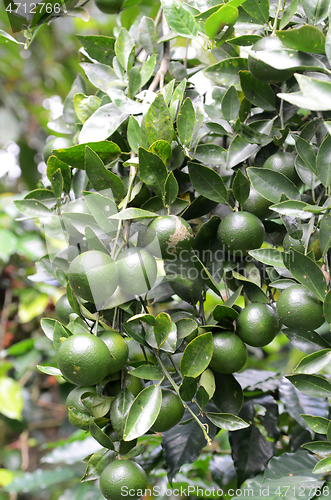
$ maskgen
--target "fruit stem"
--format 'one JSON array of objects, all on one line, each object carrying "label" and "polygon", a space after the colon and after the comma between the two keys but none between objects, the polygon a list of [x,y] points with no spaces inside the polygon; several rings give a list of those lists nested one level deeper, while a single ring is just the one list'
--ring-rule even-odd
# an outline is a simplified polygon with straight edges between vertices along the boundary
[{"label": "fruit stem", "polygon": [[282,0],[278,0],[277,10],[276,10],[274,22],[273,28],[271,36],[274,36],[277,28],[278,17],[281,9],[282,7]]},{"label": "fruit stem", "polygon": [[181,399],[179,388],[178,386],[172,378],[166,367],[164,365],[160,358],[160,356],[155,353],[154,354],[158,363],[162,370],[165,376],[168,380],[172,386],[176,393],[180,399],[183,405],[189,412],[196,421],[201,429],[208,444],[212,442],[211,438],[209,437],[207,433],[204,425],[198,418],[195,414],[182,398]]}]

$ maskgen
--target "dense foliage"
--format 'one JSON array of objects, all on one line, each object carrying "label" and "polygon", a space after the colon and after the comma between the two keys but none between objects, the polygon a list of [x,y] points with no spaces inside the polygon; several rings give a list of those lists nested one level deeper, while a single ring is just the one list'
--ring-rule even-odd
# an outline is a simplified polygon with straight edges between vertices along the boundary
[{"label": "dense foliage", "polygon": [[[162,0],[160,4],[128,0],[112,9],[119,12],[113,35],[77,35],[82,46],[80,70],[64,102],[63,114],[48,124],[50,130],[71,140],[73,145],[45,152],[46,174],[34,189],[14,204],[27,221],[35,220],[46,240],[47,253],[39,260],[33,282],[59,284],[66,292],[66,312],[58,307],[58,319],[46,317],[40,321],[50,347],[38,369],[69,389],[69,381],[77,386],[66,401],[69,421],[81,430],[44,457],[45,464],[86,463],[86,471],[78,484],[80,465],[70,471],[64,464],[52,471],[17,477],[6,486],[5,492],[31,491],[38,486],[72,480],[73,486],[59,498],[102,498],[97,481],[105,495],[117,458],[136,461],[149,475],[148,486],[190,488],[191,496],[240,497],[248,487],[251,498],[300,497],[308,498],[329,497],[328,475],[331,471],[331,430],[329,417],[331,336],[330,237],[331,142],[330,131],[331,62],[328,2],[231,0],[227,2]],[[44,17],[37,11],[26,33],[31,51],[38,28],[59,15],[55,10]],[[14,44],[16,40],[1,32],[6,43]]]}]

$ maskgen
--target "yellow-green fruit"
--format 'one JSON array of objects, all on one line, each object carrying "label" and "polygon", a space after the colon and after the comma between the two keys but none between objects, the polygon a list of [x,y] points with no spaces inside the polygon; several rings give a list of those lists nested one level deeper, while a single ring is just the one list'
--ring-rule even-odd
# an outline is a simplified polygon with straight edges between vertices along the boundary
[{"label": "yellow-green fruit", "polygon": [[57,354],[57,360],[59,368],[66,379],[76,385],[85,386],[95,385],[101,382],[108,374],[111,361],[110,353],[105,343],[100,338],[88,333],[81,333],[73,335],[68,338],[61,344]]},{"label": "yellow-green fruit", "polygon": [[71,307],[69,303],[68,299],[66,295],[64,295],[60,297],[60,298],[57,302],[55,308],[55,312],[60,321],[66,324],[70,321],[69,315],[73,313],[74,313],[74,311]]},{"label": "yellow-green fruit", "polygon": [[279,331],[281,326],[277,313],[274,308],[267,304],[259,303],[250,303],[241,311],[237,321],[237,333],[246,344],[256,347],[261,347],[270,343]]},{"label": "yellow-green fruit", "polygon": [[193,232],[190,225],[183,219],[173,215],[161,216],[156,218],[149,224],[144,237],[144,243],[149,251],[154,255],[166,259],[172,258],[175,255],[179,255],[182,251],[186,251],[191,248],[193,239]]},{"label": "yellow-green fruit", "polygon": [[[285,252],[289,252],[292,249],[304,254],[305,248],[305,242],[307,235],[308,229],[308,225],[303,225],[302,228],[303,232],[303,236],[300,240],[292,238],[288,233],[285,236],[283,242],[283,247]],[[319,231],[317,228],[316,230],[310,237],[308,247],[308,252],[313,251],[315,259],[318,260],[322,257],[322,254],[318,235]]]},{"label": "yellow-green fruit", "polygon": [[141,248],[129,248],[120,254],[116,262],[119,275],[119,287],[125,292],[132,295],[141,295],[147,293],[152,288],[155,283],[157,275],[157,267],[156,262],[153,256],[145,250]]},{"label": "yellow-green fruit", "polygon": [[272,203],[261,195],[251,184],[249,196],[244,203],[242,208],[246,212],[248,212],[253,214],[260,219],[264,219],[271,215],[272,211],[268,209]]},{"label": "yellow-green fruit", "polygon": [[283,291],[277,301],[277,312],[281,322],[287,327],[307,331],[314,330],[320,327],[324,323],[323,309],[323,305],[321,301],[317,299],[313,293],[309,289],[302,285],[292,285]]},{"label": "yellow-green fruit", "polygon": [[276,172],[280,173],[284,175],[289,179],[296,185],[301,184],[301,182],[297,174],[295,167],[295,158],[294,154],[289,153],[285,153],[277,153],[272,155],[267,159],[263,165],[263,167]]},{"label": "yellow-green fruit", "polygon": [[213,355],[209,367],[213,370],[219,373],[228,374],[238,371],[244,366],[247,360],[247,349],[241,338],[232,332],[228,331],[213,334]]},{"label": "yellow-green fruit", "polygon": [[116,14],[120,12],[123,4],[125,0],[95,0],[95,3],[101,12],[108,14]]},{"label": "yellow-green fruit", "polygon": [[56,137],[47,142],[44,148],[43,152],[44,162],[47,163],[48,158],[52,155],[52,151],[55,150],[59,149],[66,148],[73,146],[73,142],[70,139],[61,137]]},{"label": "yellow-green fruit", "polygon": [[99,337],[106,345],[108,347],[111,357],[110,369],[109,370],[108,375],[112,375],[121,370],[125,365],[127,361],[128,357],[128,347],[125,341],[121,335],[117,332],[109,332],[102,333]]},{"label": "yellow-green fruit", "polygon": [[138,500],[144,493],[147,486],[147,477],[145,472],[139,464],[130,460],[116,460],[107,465],[101,474],[100,479],[100,489],[102,493],[107,500],[122,500],[130,493],[129,499],[133,500]]},{"label": "yellow-green fruit", "polygon": [[[258,54],[255,54],[256,58],[251,55],[248,56],[248,68],[252,75],[258,80],[264,82],[271,83],[275,83],[285,81],[289,79],[293,74],[295,70],[289,69],[284,69],[282,70],[274,68],[268,64],[259,59],[258,58]],[[252,50],[257,51],[271,51],[284,49],[281,41],[275,36],[270,37],[266,37],[259,40],[253,45]]]},{"label": "yellow-green fruit", "polygon": [[113,295],[118,285],[118,274],[117,265],[110,256],[100,251],[91,250],[83,253],[77,256],[70,264],[68,272],[68,278],[71,286],[75,293],[84,299],[96,303],[103,302]]},{"label": "yellow-green fruit", "polygon": [[172,391],[167,389],[162,389],[162,401],[160,411],[156,420],[152,427],[155,432],[164,432],[175,426],[182,418],[184,413],[184,407],[180,399],[177,394]]},{"label": "yellow-green fruit", "polygon": [[224,250],[238,257],[246,255],[249,250],[260,248],[264,240],[265,231],[262,223],[258,217],[250,213],[241,211],[243,212],[234,212],[225,217],[219,225],[217,235],[218,239]]}]

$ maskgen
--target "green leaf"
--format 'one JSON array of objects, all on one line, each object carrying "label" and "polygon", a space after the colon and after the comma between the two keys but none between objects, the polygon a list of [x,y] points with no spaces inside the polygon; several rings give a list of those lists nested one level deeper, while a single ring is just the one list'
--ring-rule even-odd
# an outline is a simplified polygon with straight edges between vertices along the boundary
[{"label": "green leaf", "polygon": [[260,107],[265,110],[270,111],[274,111],[276,107],[274,93],[269,83],[261,82],[255,79],[252,74],[248,71],[239,71],[240,83],[246,99],[250,101],[254,106]]},{"label": "green leaf", "polygon": [[314,25],[318,24],[325,19],[328,15],[329,4],[328,0],[321,0],[316,2],[309,0],[301,0],[300,4],[301,3],[303,7],[304,11],[307,16],[309,24],[314,24]]},{"label": "green leaf", "polygon": [[0,377],[0,413],[11,419],[22,420],[23,398],[22,389],[19,383],[12,378],[3,376],[4,377]]},{"label": "green leaf", "polygon": [[279,29],[282,30],[291,20],[295,13],[297,9],[298,4],[298,0],[293,0],[289,2],[288,6],[284,9],[282,17],[279,24]]},{"label": "green leaf", "polygon": [[318,474],[325,474],[330,472],[331,470],[331,457],[326,457],[318,462],[314,468],[312,472]]},{"label": "green leaf", "polygon": [[89,429],[92,436],[100,445],[108,449],[113,450],[114,450],[114,445],[112,441],[109,436],[106,435],[95,422],[93,418],[91,417],[90,416],[89,423]]},{"label": "green leaf", "polygon": [[331,105],[331,99],[330,95],[331,83],[299,74],[294,74],[297,80],[300,88],[300,92],[287,94],[283,93],[276,94],[281,98],[299,107],[317,111],[329,110]]},{"label": "green leaf", "polygon": [[299,391],[310,396],[323,398],[330,397],[331,393],[331,384],[328,380],[321,376],[314,375],[298,374],[285,376]]},{"label": "green leaf", "polygon": [[306,24],[297,28],[284,31],[276,31],[276,34],[283,44],[288,47],[292,49],[297,50],[304,52],[323,54],[325,53],[325,37],[321,30],[314,26]]},{"label": "green leaf", "polygon": [[48,375],[57,376],[62,376],[62,375],[61,371],[57,368],[52,366],[38,365],[36,365],[36,368],[42,373],[44,373]]},{"label": "green leaf", "polygon": [[101,35],[76,35],[79,41],[80,41],[91,58],[96,60],[101,63],[107,65],[111,65],[115,52],[114,53],[115,38]]},{"label": "green leaf", "polygon": [[236,121],[239,115],[240,103],[237,92],[236,88],[234,86],[230,86],[223,96],[222,101],[222,111],[224,118],[228,121]]},{"label": "green leaf", "polygon": [[178,0],[162,0],[161,3],[162,8],[168,24],[171,30],[172,30],[178,35],[187,38],[195,38],[198,33],[198,25],[191,12],[182,6]]},{"label": "green leaf", "polygon": [[172,154],[172,149],[169,143],[163,140],[159,140],[155,142],[147,149],[151,152],[155,154],[160,157],[165,165],[167,165],[171,158]]},{"label": "green leaf", "polygon": [[183,400],[187,402],[192,401],[196,392],[197,388],[197,381],[195,378],[183,376],[183,381],[179,388],[180,396]]},{"label": "green leaf", "polygon": [[209,16],[205,22],[204,28],[207,35],[212,39],[214,39],[218,33],[222,30],[225,25],[229,25],[230,26],[234,25],[238,18],[239,14],[238,10],[235,6],[228,4],[221,6],[218,10]]},{"label": "green leaf", "polygon": [[179,188],[178,183],[173,173],[174,172],[170,172],[167,177],[165,185],[165,201],[166,205],[171,206],[176,200],[178,194]]},{"label": "green leaf", "polygon": [[324,454],[329,455],[331,454],[331,444],[325,441],[314,441],[309,443],[305,443],[302,447],[310,451],[315,454],[320,455],[318,456],[323,456]]},{"label": "green leaf", "polygon": [[50,209],[53,208],[56,203],[56,200],[53,195],[51,190],[49,189],[36,189],[34,190],[29,192],[24,198],[25,199],[32,199],[37,200],[43,203],[46,207]]},{"label": "green leaf", "polygon": [[284,48],[273,50],[260,50],[256,51],[252,49],[246,49],[252,57],[258,59],[279,70],[287,69],[300,70],[302,71],[306,69],[315,70],[318,68],[324,69],[325,67],[323,63],[318,58],[306,53],[284,47]]},{"label": "green leaf", "polygon": [[49,217],[52,213],[44,204],[37,200],[14,200],[14,203],[17,209],[25,215],[31,217],[35,218],[44,217]]},{"label": "green leaf", "polygon": [[188,96],[185,100],[180,109],[178,113],[176,123],[177,121],[177,129],[180,141],[183,146],[189,147],[190,143],[194,130],[196,116],[195,115],[195,111],[191,100]]},{"label": "green leaf", "polygon": [[148,17],[143,16],[140,22],[139,27],[139,42],[142,46],[148,55],[153,56],[151,55],[157,54],[157,39],[155,25],[154,20]]},{"label": "green leaf", "polygon": [[286,266],[290,271],[295,279],[308,288],[319,300],[323,301],[327,290],[326,282],[323,273],[316,263],[308,257],[292,249],[289,253],[284,253],[284,262]]},{"label": "green leaf", "polygon": [[83,195],[86,202],[88,208],[92,214],[97,223],[103,231],[107,234],[111,236],[115,236],[117,229],[117,225],[115,221],[109,220],[109,216],[113,215],[118,213],[116,205],[114,201],[108,197],[98,193],[84,192],[83,190]]},{"label": "green leaf", "polygon": [[24,43],[18,41],[8,33],[1,29],[0,30],[0,43],[7,43],[7,41],[10,41],[15,43],[18,44],[24,45]]},{"label": "green leaf", "polygon": [[141,76],[140,71],[138,67],[133,67],[130,72],[128,94],[130,98],[134,98],[134,97],[138,92],[142,85]]},{"label": "green leaf", "polygon": [[54,195],[57,199],[61,199],[63,191],[64,185],[62,174],[60,168],[58,168],[52,175],[50,181],[51,179],[51,183],[52,191]]},{"label": "green leaf", "polygon": [[72,332],[66,327],[61,323],[57,320],[56,322],[53,335],[53,345],[55,350],[58,351],[59,348],[62,342],[61,338],[62,339],[65,338],[69,338],[72,334]]},{"label": "green leaf", "polygon": [[293,346],[300,351],[307,354],[313,353],[320,350],[320,349],[329,348],[330,344],[322,337],[318,333],[314,331],[301,331],[287,328],[282,331],[288,338]]},{"label": "green leaf", "polygon": [[190,318],[182,318],[176,322],[177,332],[178,339],[182,339],[195,332],[197,332],[198,328],[196,321]]},{"label": "green leaf", "polygon": [[149,80],[153,74],[156,62],[156,55],[152,55],[143,65],[140,70],[140,77],[141,81],[140,86],[143,87]]},{"label": "green leaf", "polygon": [[115,452],[112,450],[102,448],[100,450],[88,457],[87,467],[84,475],[80,482],[85,482],[94,480],[99,479],[100,475],[105,468],[109,463],[113,462],[116,456]]},{"label": "green leaf", "polygon": [[138,150],[140,146],[144,147],[146,150],[148,147],[148,143],[143,132],[142,131],[140,126],[138,122],[135,117],[131,115],[129,119],[127,131],[127,138],[131,149],[138,155]]},{"label": "green leaf", "polygon": [[238,90],[241,90],[239,74],[239,71],[247,70],[247,58],[242,58],[237,57],[235,58],[229,58],[215,64],[206,68],[205,71],[206,76],[218,85],[229,87],[232,85]]},{"label": "green leaf", "polygon": [[250,46],[254,44],[263,37],[259,35],[251,34],[253,35],[244,35],[235,37],[228,40],[227,41],[233,45],[246,46]]},{"label": "green leaf", "polygon": [[[331,138],[328,133],[326,137],[319,148],[318,153],[316,159],[316,168],[318,176],[322,183],[325,187],[330,188],[331,182]],[[331,90],[331,83],[330,85],[330,92]]]},{"label": "green leaf", "polygon": [[223,320],[226,319],[232,322],[236,320],[238,318],[239,314],[236,310],[231,307],[227,306],[223,304],[224,305],[216,305],[212,313],[213,317],[218,323],[222,323]]},{"label": "green leaf", "polygon": [[107,170],[104,166],[102,161],[99,157],[93,150],[86,146],[85,151],[85,169],[89,180],[93,188],[98,191],[105,191],[110,188],[116,201],[120,201],[124,195],[124,186],[123,182],[120,177],[113,173]]},{"label": "green leaf", "polygon": [[295,136],[295,144],[298,154],[303,162],[313,173],[317,173],[316,166],[316,158],[315,154],[311,145],[301,137],[299,136]]},{"label": "green leaf", "polygon": [[109,217],[110,219],[123,220],[147,219],[157,217],[158,215],[152,212],[145,210],[137,208],[128,208],[119,212]]},{"label": "green leaf", "polygon": [[291,199],[294,200],[300,200],[300,194],[297,188],[292,181],[282,174],[268,169],[252,167],[247,169],[248,175],[255,189],[265,198],[274,203],[278,203],[280,198],[283,193]]},{"label": "green leaf", "polygon": [[42,318],[40,322],[41,327],[47,338],[49,338],[52,342],[53,340],[53,336],[54,330],[56,323],[57,320],[48,318]]},{"label": "green leaf", "polygon": [[161,407],[162,395],[161,389],[159,385],[151,385],[140,392],[132,404],[125,424],[125,428],[123,437],[124,441],[130,441],[143,435],[152,427],[157,417]]},{"label": "green leaf", "polygon": [[237,172],[233,181],[232,190],[233,188],[233,193],[235,198],[239,203],[241,205],[246,201],[249,195],[250,189],[250,184],[247,178],[242,172],[240,169]]},{"label": "green leaf", "polygon": [[162,369],[158,366],[149,364],[150,365],[145,364],[141,365],[130,372],[130,374],[138,378],[139,378],[147,380],[161,380],[165,377],[164,376]]},{"label": "green leaf", "polygon": [[73,101],[74,109],[78,119],[83,123],[100,107],[101,101],[100,97],[94,96],[87,96],[82,93],[77,93],[79,94],[75,94]]},{"label": "green leaf", "polygon": [[238,416],[233,415],[229,413],[218,413],[206,412],[207,418],[215,425],[225,430],[231,431],[235,431],[241,429],[247,428],[250,424],[246,422]]},{"label": "green leaf", "polygon": [[224,183],[222,179],[217,172],[210,168],[197,163],[190,162],[188,166],[189,166],[189,172],[191,181],[193,186],[198,192],[200,194],[209,199],[218,203],[227,203],[228,199],[227,191]]},{"label": "green leaf", "polygon": [[199,382],[201,387],[203,387],[207,393],[210,400],[212,398],[215,392],[216,386],[215,381],[215,377],[211,369],[206,369],[202,374]]},{"label": "green leaf", "polygon": [[266,23],[269,19],[269,0],[246,0],[243,4],[242,6],[245,11],[262,24]]},{"label": "green leaf", "polygon": [[126,120],[129,115],[126,111],[123,111],[113,103],[109,103],[102,106],[93,113],[85,122],[79,135],[79,143],[81,144],[93,142],[104,141],[115,132],[122,123]]},{"label": "green leaf", "polygon": [[331,290],[329,290],[325,297],[324,303],[323,306],[323,310],[325,318],[325,321],[330,324],[331,324]]},{"label": "green leaf", "polygon": [[226,150],[220,146],[216,144],[199,144],[196,149],[194,155],[194,159],[199,161],[208,165],[217,166],[226,162]]},{"label": "green leaf", "polygon": [[306,210],[309,206],[307,203],[299,201],[293,201],[285,201],[270,206],[269,208],[277,212],[283,216],[294,218],[307,219],[312,217],[313,213]]},{"label": "green leaf", "polygon": [[283,252],[277,249],[273,248],[262,248],[260,249],[252,250],[248,252],[252,257],[261,262],[267,265],[277,267],[284,267],[283,256]]},{"label": "green leaf", "polygon": [[183,354],[180,365],[181,372],[183,376],[196,378],[207,368],[210,362],[212,356],[213,350],[213,344],[212,333],[206,333],[197,337],[187,345]]},{"label": "green leaf", "polygon": [[[66,193],[70,192],[71,184],[71,169],[67,164],[60,160],[55,156],[53,155],[48,158],[47,164],[47,175],[48,179],[52,182],[53,176],[55,172],[59,169],[61,173],[63,180],[63,186]],[[54,193],[55,197],[59,197]],[[60,178],[59,181],[61,184]],[[62,190],[61,193],[62,195]]]},{"label": "green leaf", "polygon": [[173,127],[172,118],[169,109],[166,104],[164,98],[162,94],[158,94],[156,98],[150,106],[145,116],[145,131],[147,139],[151,145],[154,142],[161,139],[171,144],[174,136],[174,131]]},{"label": "green leaf", "polygon": [[324,214],[320,222],[320,226],[319,239],[320,244],[323,257],[327,252],[328,250],[331,246],[331,216],[329,213],[325,213],[327,214]]},{"label": "green leaf", "polygon": [[293,372],[296,373],[312,374],[319,371],[325,367],[329,363],[331,359],[331,349],[324,349],[318,352],[313,353],[303,358],[294,369]]},{"label": "green leaf", "polygon": [[120,148],[114,142],[106,141],[101,141],[99,142],[89,142],[85,144],[76,145],[68,148],[55,150],[53,152],[54,155],[62,161],[75,168],[80,169],[84,169],[85,147],[87,146],[99,156],[102,161],[106,164],[111,162],[120,156],[121,152]]},{"label": "green leaf", "polygon": [[126,72],[130,72],[133,64],[135,54],[134,53],[135,44],[134,41],[129,33],[123,26],[120,30],[115,43],[115,51],[117,59],[123,68]]},{"label": "green leaf", "polygon": [[151,152],[145,150],[144,148],[140,147],[139,150],[139,176],[142,182],[145,182],[147,186],[155,192],[157,196],[163,198],[165,191],[165,183],[168,175],[167,170],[163,162],[160,157]]},{"label": "green leaf", "polygon": [[111,423],[113,427],[119,438],[122,438],[124,431],[126,420],[130,409],[132,405],[135,398],[131,392],[125,387],[114,399],[110,411],[110,417]]},{"label": "green leaf", "polygon": [[171,330],[172,322],[171,323],[171,318],[168,313],[162,312],[156,316],[154,326],[154,333],[156,342],[159,349],[163,346],[164,342],[166,341]]}]

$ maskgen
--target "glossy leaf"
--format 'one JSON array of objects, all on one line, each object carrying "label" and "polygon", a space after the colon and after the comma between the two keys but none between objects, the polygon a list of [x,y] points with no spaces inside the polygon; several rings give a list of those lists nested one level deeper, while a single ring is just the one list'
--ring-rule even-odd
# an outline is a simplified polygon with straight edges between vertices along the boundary
[{"label": "glossy leaf", "polygon": [[219,174],[210,168],[197,163],[189,162],[189,172],[191,181],[193,186],[200,194],[209,199],[216,202],[221,203],[226,203],[228,198],[227,191],[223,181]]},{"label": "glossy leaf", "polygon": [[301,0],[301,3],[306,14],[310,24],[318,24],[326,18],[328,14],[329,4],[328,0],[320,0],[319,2],[315,2],[310,0]]},{"label": "glossy leaf", "polygon": [[164,98],[162,94],[159,94],[150,106],[145,116],[145,131],[148,142],[151,144],[160,139],[166,141],[171,144],[173,139],[174,133],[171,115],[169,109],[166,104]]},{"label": "glossy leaf", "polygon": [[232,190],[233,188],[233,193],[237,201],[242,205],[247,199],[249,195],[250,189],[250,184],[247,178],[242,172],[240,169],[237,172],[233,181]]},{"label": "glossy leaf", "polygon": [[331,445],[329,442],[323,441],[314,441],[309,443],[305,443],[302,447],[308,450],[317,455],[322,456],[325,454],[328,455],[331,453]]},{"label": "glossy leaf", "polygon": [[117,201],[121,200],[124,194],[124,186],[123,182],[120,177],[106,169],[103,164],[101,160],[95,152],[86,145],[85,152],[85,169],[90,182],[93,188],[100,192],[105,191],[110,188],[114,197]]},{"label": "glossy leaf", "polygon": [[215,12],[209,16],[205,22],[204,28],[207,35],[212,39],[214,39],[218,33],[222,30],[225,25],[231,26],[235,24],[239,14],[238,9],[234,6],[229,4],[227,5],[223,5]]},{"label": "glossy leaf", "polygon": [[285,376],[298,390],[299,390],[305,394],[315,397],[321,398],[330,397],[331,393],[331,383],[325,378],[321,376],[314,375],[298,374]]},{"label": "glossy leaf", "polygon": [[262,249],[252,250],[248,252],[248,253],[257,260],[267,265],[273,266],[276,267],[284,267],[283,258],[283,252],[277,249],[273,248],[260,248]]},{"label": "glossy leaf", "polygon": [[195,38],[198,33],[198,25],[196,21],[190,11],[184,8],[178,0],[162,0],[161,5],[170,29],[174,31],[177,35],[189,38]]},{"label": "glossy leaf", "polygon": [[282,17],[279,24],[279,29],[282,30],[291,20],[296,11],[298,4],[298,0],[293,0],[288,3],[288,4],[286,8],[284,9]]},{"label": "glossy leaf", "polygon": [[127,119],[128,115],[127,111],[121,111],[113,102],[102,106],[89,117],[83,125],[82,129],[79,135],[79,142],[80,144],[105,140],[116,131],[121,124]]},{"label": "glossy leaf", "polygon": [[123,26],[120,30],[115,43],[115,50],[116,56],[119,62],[125,71],[129,72],[132,66],[134,59],[134,50],[135,44],[131,36],[127,30]]},{"label": "glossy leaf", "polygon": [[187,402],[192,401],[196,392],[198,383],[196,379],[192,377],[188,377],[184,376],[183,381],[179,388],[180,395],[183,400]]},{"label": "glossy leaf", "polygon": [[94,439],[102,446],[108,449],[113,450],[114,450],[114,445],[112,441],[109,436],[106,435],[95,422],[93,418],[91,417],[90,416],[89,422],[89,426],[90,432]]},{"label": "glossy leaf", "polygon": [[317,264],[307,256],[292,249],[289,253],[284,253],[284,262],[286,266],[290,271],[295,279],[296,279],[302,284],[306,286],[319,300],[323,301],[327,290],[326,282],[323,273]]},{"label": "glossy leaf", "polygon": [[306,202],[296,201],[289,200],[291,201],[284,201],[270,206],[270,209],[275,211],[283,216],[294,218],[307,219],[312,217],[313,213],[306,210],[309,206]]},{"label": "glossy leaf", "polygon": [[246,0],[243,4],[242,6],[245,11],[262,24],[268,21],[269,17],[269,1],[267,0]]},{"label": "glossy leaf", "polygon": [[147,150],[155,154],[160,157],[164,164],[167,165],[169,162],[171,158],[172,154],[172,149],[169,143],[163,140],[158,140],[152,144],[151,145]]},{"label": "glossy leaf", "polygon": [[314,26],[308,25],[304,25],[297,28],[284,31],[276,31],[276,34],[283,44],[289,48],[305,52],[323,54],[325,53],[324,44],[325,46],[325,37],[321,30]]},{"label": "glossy leaf", "polygon": [[163,199],[165,187],[165,183],[168,175],[167,170],[163,162],[160,157],[153,153],[145,150],[144,148],[140,147],[139,150],[139,175],[141,180],[159,196]]},{"label": "glossy leaf", "polygon": [[203,163],[209,165],[215,166],[219,166],[220,164],[224,164],[226,160],[226,150],[220,146],[216,144],[199,144],[195,150],[194,159],[198,160]]},{"label": "glossy leaf", "polygon": [[157,216],[158,215],[154,213],[149,211],[137,208],[128,208],[126,209],[121,211],[109,217],[109,218],[119,220],[126,220],[145,219],[149,219]]},{"label": "glossy leaf", "polygon": [[177,197],[179,189],[178,183],[173,173],[174,172],[170,172],[167,177],[165,184],[165,202],[168,206],[172,205],[175,201]]},{"label": "glossy leaf", "polygon": [[85,144],[76,145],[68,148],[55,150],[53,152],[54,155],[62,161],[75,168],[80,169],[84,169],[85,147],[87,146],[98,155],[105,165],[118,158],[121,153],[119,146],[113,142],[109,141],[100,141],[98,142],[89,142]]},{"label": "glossy leaf", "polygon": [[270,84],[256,80],[253,76],[249,71],[240,71],[239,73],[241,86],[245,96],[247,100],[251,102],[254,105],[268,111],[274,111],[276,106],[274,93],[272,89]]},{"label": "glossy leaf", "polygon": [[[316,159],[316,168],[318,176],[322,183],[325,187],[330,188],[331,184],[331,138],[329,134],[328,134],[321,145],[318,152]],[[330,92],[331,90],[331,83],[330,85]]]},{"label": "glossy leaf", "polygon": [[302,359],[294,369],[293,372],[296,373],[312,374],[319,371],[325,367],[329,363],[331,359],[331,349],[325,349],[318,352],[310,354]]},{"label": "glossy leaf", "polygon": [[228,413],[213,413],[207,412],[206,415],[209,420],[216,426],[229,431],[233,431],[249,427],[250,424],[245,421],[239,417]]},{"label": "glossy leaf", "polygon": [[216,387],[215,378],[215,377],[211,369],[206,369],[202,374],[199,381],[200,387],[204,388],[208,395],[208,400],[212,398],[215,392]]},{"label": "glossy leaf", "polygon": [[331,457],[326,457],[318,462],[315,467],[314,466],[313,472],[317,474],[325,474],[330,472],[331,470]]},{"label": "glossy leaf", "polygon": [[265,198],[274,203],[277,203],[283,193],[291,199],[294,200],[300,200],[300,194],[296,186],[286,177],[282,174],[268,169],[264,169],[253,167],[247,169],[248,175],[255,189]]},{"label": "glossy leaf", "polygon": [[324,303],[323,306],[323,310],[325,318],[325,321],[331,324],[331,290],[329,290],[325,297]]},{"label": "glossy leaf", "polygon": [[130,409],[135,398],[131,392],[125,387],[114,399],[110,411],[110,417],[111,423],[115,431],[120,438],[123,436],[126,420]]},{"label": "glossy leaf", "polygon": [[260,50],[256,51],[252,49],[249,50],[249,54],[253,57],[258,59],[279,70],[288,69],[298,70],[324,68],[324,65],[318,58],[306,53],[284,47],[284,48],[273,50]]},{"label": "glossy leaf", "polygon": [[211,333],[206,333],[197,337],[187,345],[184,352],[182,357],[180,366],[183,376],[196,378],[207,368],[210,362],[212,356],[213,350],[213,342]]},{"label": "glossy leaf", "polygon": [[323,257],[327,252],[328,250],[331,246],[331,216],[329,213],[325,213],[327,214],[324,214],[320,222],[320,226],[319,239],[320,244]]},{"label": "glossy leaf", "polygon": [[198,327],[197,322],[190,318],[182,318],[176,322],[178,339],[182,339],[195,332],[197,332]]},{"label": "glossy leaf", "polygon": [[130,372],[130,374],[136,377],[147,380],[161,380],[165,377],[164,376],[162,369],[158,366],[149,364],[150,365],[145,364],[147,365],[141,365]]},{"label": "glossy leaf", "polygon": [[158,348],[161,348],[166,340],[170,332],[171,328],[171,320],[170,315],[164,312],[161,312],[156,316],[154,326],[154,332],[155,338]]},{"label": "glossy leaf", "polygon": [[157,41],[155,25],[154,20],[148,17],[143,16],[140,22],[139,27],[139,42],[142,46],[148,55],[152,55],[157,53]]},{"label": "glossy leaf", "polygon": [[239,74],[239,71],[247,70],[247,59],[237,57],[235,58],[224,59],[224,60],[206,68],[205,73],[212,81],[218,85],[222,85],[227,87],[234,86],[237,90],[241,90]]},{"label": "glossy leaf", "polygon": [[113,235],[117,230],[117,225],[115,221],[109,220],[109,217],[118,213],[116,205],[114,201],[108,197],[103,195],[99,193],[83,192],[83,196],[86,201],[87,206],[96,221],[100,227],[105,233],[109,235]]},{"label": "glossy leaf", "polygon": [[3,375],[0,379],[0,413],[10,419],[22,421],[23,399],[22,388],[18,382],[12,378]]},{"label": "glossy leaf", "polygon": [[195,113],[194,108],[192,102],[190,98],[186,98],[180,109],[178,113],[176,123],[177,121],[177,129],[180,141],[183,146],[189,147],[190,142],[193,134],[195,122]]},{"label": "glossy leaf", "polygon": [[160,410],[162,399],[161,389],[159,385],[151,385],[140,392],[134,401],[129,411],[125,426],[123,437],[124,441],[130,441],[143,435],[147,432],[154,423]]},{"label": "glossy leaf", "polygon": [[318,79],[298,74],[294,74],[297,80],[300,88],[300,92],[287,94],[283,93],[278,94],[279,97],[299,107],[317,111],[329,110],[331,105],[331,99],[330,95],[331,83],[327,81],[323,81]]},{"label": "glossy leaf", "polygon": [[14,200],[14,203],[17,209],[25,215],[29,217],[37,217],[35,218],[51,216],[52,213],[44,204],[37,200],[32,200],[26,199],[28,200]]},{"label": "glossy leaf", "polygon": [[73,100],[75,112],[79,120],[83,123],[100,107],[101,101],[100,97],[94,96],[87,96],[84,94],[80,93],[75,95]]},{"label": "glossy leaf", "polygon": [[77,35],[78,40],[82,43],[87,53],[94,59],[103,64],[110,65],[112,64],[112,60],[115,54],[114,49],[115,42],[115,38],[101,35]]},{"label": "glossy leaf", "polygon": [[55,350],[58,351],[59,348],[64,339],[69,338],[72,334],[70,330],[61,323],[58,320],[55,325],[53,336],[53,345]]},{"label": "glossy leaf", "polygon": [[84,475],[81,480],[82,482],[95,480],[99,478],[101,474],[105,467],[115,459],[116,456],[115,451],[103,448],[98,451],[92,454],[89,458],[87,463],[87,467]]},{"label": "glossy leaf", "polygon": [[[313,331],[307,331],[291,329],[286,328],[282,331],[287,337],[295,348],[304,353],[309,354],[313,353],[321,349],[330,348],[330,344],[321,336],[317,332]],[[324,315],[327,301],[327,295],[324,304]]]},{"label": "glossy leaf", "polygon": [[[222,103],[222,111],[224,118],[228,121],[234,121],[238,118],[240,106],[240,103],[237,92],[234,86],[230,86],[223,96]],[[223,7],[227,7],[226,5]]]},{"label": "glossy leaf", "polygon": [[236,320],[238,318],[239,314],[236,310],[223,304],[224,305],[216,305],[216,306],[212,313],[213,317],[218,323],[222,323],[223,320],[226,319],[232,322]]},{"label": "glossy leaf", "polygon": [[42,373],[53,376],[62,376],[62,374],[60,370],[58,368],[51,366],[40,365],[36,365],[36,368]]},{"label": "glossy leaf", "polygon": [[[56,156],[53,155],[48,158],[47,164],[47,175],[48,179],[52,182],[53,180],[53,176],[58,169],[60,170],[63,182],[63,187],[66,193],[70,192],[71,184],[71,171],[70,166],[58,159]],[[56,195],[53,189],[54,196],[58,198],[59,196]]]}]

